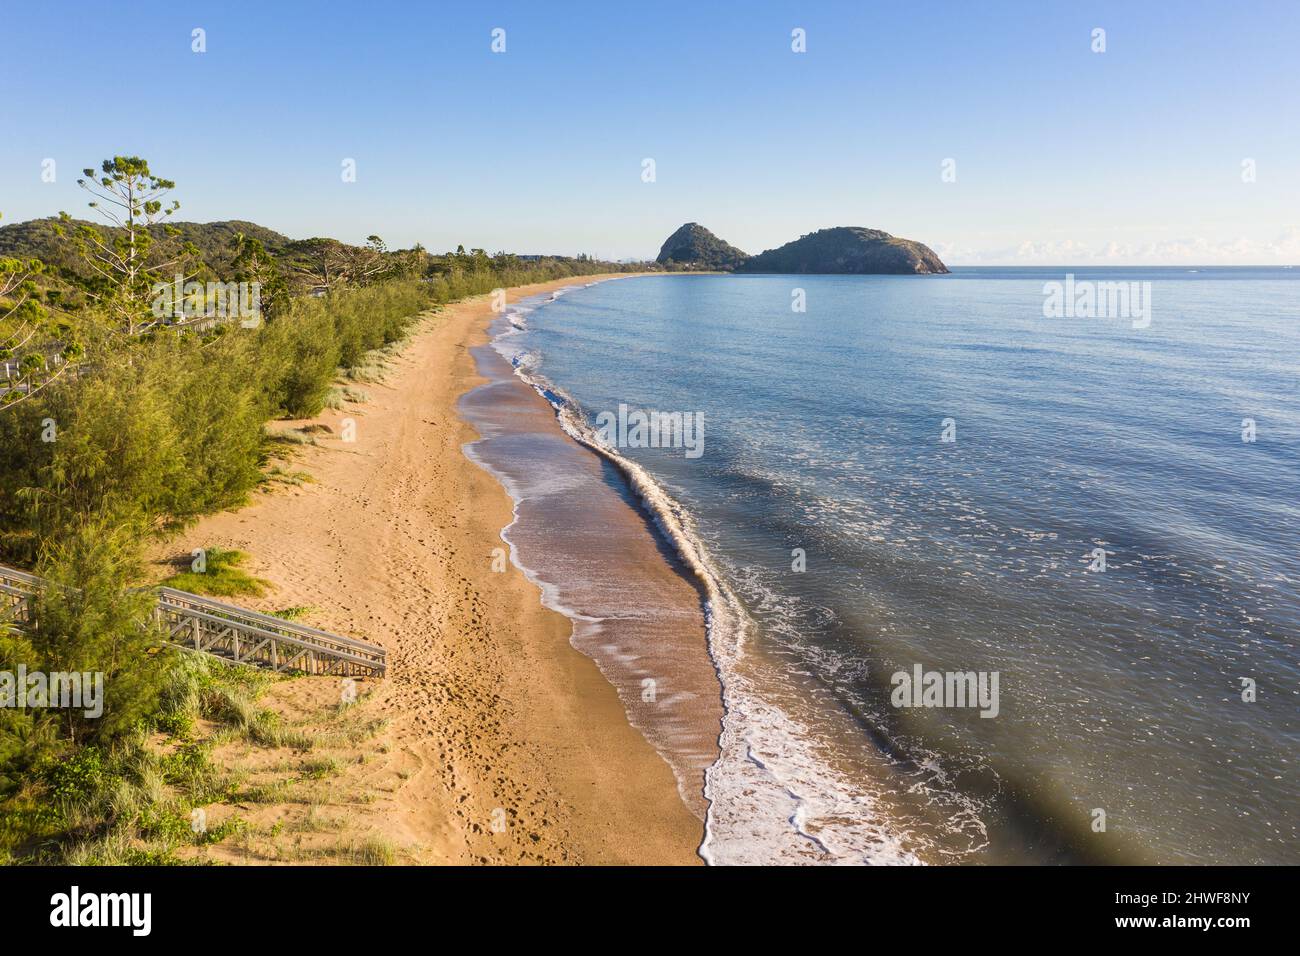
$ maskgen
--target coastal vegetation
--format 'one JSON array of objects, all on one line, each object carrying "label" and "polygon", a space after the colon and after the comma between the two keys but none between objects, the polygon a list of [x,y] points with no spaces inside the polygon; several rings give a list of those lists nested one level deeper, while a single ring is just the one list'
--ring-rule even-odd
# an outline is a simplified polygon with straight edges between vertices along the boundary
[{"label": "coastal vegetation", "polygon": [[[339,400],[338,380],[373,381],[377,355],[397,347],[418,320],[444,304],[502,287],[629,268],[587,258],[491,256],[479,248],[434,255],[419,247],[391,251],[377,235],[358,246],[324,238],[295,241],[249,222],[174,223],[176,184],[154,173],[145,159],[117,156],[84,173],[90,208],[102,223],[62,216],[0,228],[0,538],[0,563],[34,571],[50,582],[21,629],[7,624],[0,633],[0,673],[69,672],[104,675],[103,714],[40,706],[0,706],[0,859],[12,862],[170,862],[176,845],[226,838],[239,826],[190,832],[188,814],[232,787],[192,729],[201,720],[230,724],[256,741],[276,739],[273,729],[253,711],[249,672],[175,652],[146,624],[151,601],[141,559],[147,547],[214,511],[238,506],[269,479],[278,443],[268,420],[309,418]],[[171,579],[179,587],[224,594],[249,593],[261,583],[240,570],[238,553],[209,553],[207,572]],[[224,286],[242,283],[261,293],[255,312],[230,316],[215,307]],[[159,309],[159,286],[181,289],[177,310]]]},{"label": "coastal vegetation", "polygon": [[[362,689],[355,703],[318,705],[290,720],[267,699],[283,677],[197,655],[178,655],[162,672],[156,686],[156,707],[149,721],[136,722],[107,741],[89,743],[27,767],[10,789],[0,816],[0,862],[75,865],[159,865],[219,862],[236,859],[384,864],[394,862],[395,849],[382,841],[341,834],[342,826],[323,810],[342,764],[385,727],[365,707],[370,691]],[[284,806],[284,817],[269,827],[258,819],[261,807]],[[259,761],[231,759],[252,749],[265,758]]]}]

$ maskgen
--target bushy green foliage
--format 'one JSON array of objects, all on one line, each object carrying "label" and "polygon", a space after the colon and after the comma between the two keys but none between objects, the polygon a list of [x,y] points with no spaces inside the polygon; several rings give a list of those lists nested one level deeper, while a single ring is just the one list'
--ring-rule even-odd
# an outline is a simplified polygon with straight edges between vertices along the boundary
[{"label": "bushy green foliage", "polygon": [[258,360],[275,414],[294,418],[311,417],[321,410],[338,367],[340,351],[332,319],[320,302],[297,300],[291,308],[288,315],[269,323],[260,337]]},{"label": "bushy green foliage", "polygon": [[340,369],[361,364],[367,353],[402,339],[417,316],[434,302],[430,284],[407,279],[361,288],[336,291],[326,296],[298,298],[280,316],[268,322],[253,339],[247,368],[265,387],[265,407],[271,413],[290,418],[307,418],[320,414]]},{"label": "bushy green foliage", "polygon": [[95,792],[102,784],[104,777],[104,758],[101,749],[87,745],[66,758],[51,763],[45,775],[48,796],[56,800],[67,800],[83,798]]},{"label": "bushy green foliage", "polygon": [[[30,709],[0,708],[0,797],[16,790],[27,780],[42,758],[55,750],[60,739],[56,718],[46,711]],[[11,629],[0,631],[0,669],[15,672],[20,663],[24,664],[37,658],[34,651],[24,636]]]},{"label": "bushy green foliage", "polygon": [[42,285],[45,264],[39,259],[0,257],[0,360],[6,367],[0,378],[0,411],[24,401],[66,373],[69,361],[80,356],[84,344],[72,325],[47,309],[48,296]]},{"label": "bushy green foliage", "polygon": [[143,865],[177,862],[175,848],[187,845],[209,845],[222,841],[243,826],[236,817],[194,832],[190,810],[230,798],[235,781],[210,759],[211,744],[194,741],[190,733],[199,717],[246,731],[226,705],[228,700],[252,701],[274,676],[197,655],[176,655],[156,686],[156,714],[108,740],[95,740],[76,748],[69,740],[54,740],[28,764],[21,780],[9,782],[0,795],[0,862]]},{"label": "bushy green foliage", "polygon": [[426,284],[406,279],[353,290],[325,298],[326,307],[333,318],[340,350],[338,363],[346,368],[358,365],[369,351],[380,348],[403,338],[415,316],[433,303]]},{"label": "bushy green foliage", "polygon": [[0,485],[13,492],[11,500],[0,503],[6,525],[8,552],[20,561],[33,562],[42,543],[56,541],[87,514],[99,514],[140,529],[164,530],[184,524],[200,515],[239,503],[258,482],[264,423],[271,399],[246,366],[257,350],[233,334],[204,345],[193,337],[162,336],[139,344],[124,355],[105,356],[88,371],[0,419],[0,435],[11,451],[0,456]]},{"label": "bushy green foliage", "polygon": [[38,569],[49,585],[32,603],[29,670],[90,674],[103,673],[103,715],[87,717],[82,709],[59,709],[58,718],[71,741],[108,741],[156,713],[158,690],[173,652],[161,646],[159,636],[149,625],[153,596],[129,586],[138,576],[137,543],[129,527],[89,518],[46,553]]}]

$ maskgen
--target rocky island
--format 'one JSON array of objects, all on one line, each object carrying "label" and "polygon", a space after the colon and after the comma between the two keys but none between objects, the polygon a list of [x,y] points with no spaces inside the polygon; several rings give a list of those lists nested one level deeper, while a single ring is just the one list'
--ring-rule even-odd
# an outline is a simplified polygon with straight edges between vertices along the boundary
[{"label": "rocky island", "polygon": [[674,265],[709,271],[734,271],[753,257],[722,240],[706,228],[693,222],[685,224],[675,231],[663,244],[656,261],[664,265]]},{"label": "rocky island", "polygon": [[777,248],[752,256],[722,240],[699,223],[687,223],[673,233],[662,246],[656,261],[670,268],[747,273],[842,274],[943,274],[949,271],[936,254],[922,243],[893,236],[881,230],[858,227],[836,227],[818,230]]}]

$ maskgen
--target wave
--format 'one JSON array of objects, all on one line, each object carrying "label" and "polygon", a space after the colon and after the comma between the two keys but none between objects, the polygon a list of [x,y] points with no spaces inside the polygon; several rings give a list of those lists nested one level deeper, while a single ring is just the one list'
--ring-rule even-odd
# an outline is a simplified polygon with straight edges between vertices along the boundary
[{"label": "wave", "polygon": [[746,647],[756,627],[697,534],[693,518],[642,466],[602,442],[577,401],[538,370],[541,357],[498,336],[492,342],[510,362],[515,375],[549,402],[564,433],[616,467],[659,533],[691,575],[701,595],[709,654],[722,688],[723,728],[718,740],[720,758],[706,771],[704,793],[708,807],[700,855],[709,864],[826,863],[918,864],[922,861],[909,846],[909,835],[892,825],[881,807],[881,793],[835,769],[815,753],[813,729],[786,709],[765,700],[746,671]]}]

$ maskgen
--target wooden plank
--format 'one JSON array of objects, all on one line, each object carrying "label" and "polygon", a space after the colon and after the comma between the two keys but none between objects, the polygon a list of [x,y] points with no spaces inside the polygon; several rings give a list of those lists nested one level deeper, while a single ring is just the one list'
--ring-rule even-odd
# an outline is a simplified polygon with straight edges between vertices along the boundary
[{"label": "wooden plank", "polygon": [[[241,663],[257,663],[275,670],[300,669],[319,674],[352,673],[381,676],[386,673],[386,651],[381,647],[170,588],[159,588],[151,616],[165,632],[165,640],[186,649]],[[0,565],[0,608],[5,608],[13,618],[26,609],[28,599],[42,590],[46,583],[36,576]],[[177,642],[186,631],[190,632],[182,644]],[[293,667],[301,658],[305,666]],[[256,658],[265,651],[265,662]],[[291,651],[286,658],[282,648]]]},{"label": "wooden plank", "polygon": [[229,614],[251,622],[259,623],[264,629],[277,630],[306,637],[315,637],[361,650],[382,652],[381,648],[365,642],[345,637],[281,618],[223,603],[201,596],[164,587],[159,589],[160,601],[182,602],[205,608],[208,613]]}]

